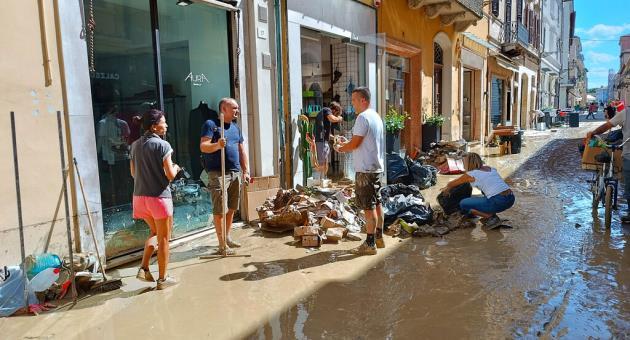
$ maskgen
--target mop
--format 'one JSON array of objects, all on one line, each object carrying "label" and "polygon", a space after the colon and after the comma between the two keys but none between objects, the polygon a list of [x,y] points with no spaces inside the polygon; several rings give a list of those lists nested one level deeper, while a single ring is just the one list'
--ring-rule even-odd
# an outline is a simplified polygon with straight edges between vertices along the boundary
[{"label": "mop", "polygon": [[[222,241],[225,246],[227,238],[226,231],[226,212],[228,208],[227,205],[227,194],[225,184],[225,146],[221,150],[221,179],[222,201],[222,222],[220,227],[222,232]],[[210,259],[228,257],[249,257],[252,255],[246,254],[236,254],[232,255],[222,254],[220,252],[214,253],[216,254],[203,255],[198,258],[203,259]],[[219,116],[220,117],[221,131],[221,139],[224,139],[224,114],[222,111]]]}]

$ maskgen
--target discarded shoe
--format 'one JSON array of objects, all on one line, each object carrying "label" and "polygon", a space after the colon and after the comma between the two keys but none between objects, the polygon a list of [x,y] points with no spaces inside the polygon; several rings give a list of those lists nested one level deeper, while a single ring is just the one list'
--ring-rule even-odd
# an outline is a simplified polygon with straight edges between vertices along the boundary
[{"label": "discarded shoe", "polygon": [[145,282],[155,282],[155,280],[150,271],[143,268],[139,268],[136,277],[138,279]]},{"label": "discarded shoe", "polygon": [[173,286],[179,283],[176,279],[172,277],[167,275],[166,278],[157,280],[157,284],[156,289],[158,290],[162,290],[169,287]]},{"label": "discarded shoe", "polygon": [[227,242],[228,247],[233,248],[237,248],[241,247],[241,244],[238,242],[234,241],[231,237],[227,237],[226,244]]},{"label": "discarded shoe", "polygon": [[490,230],[498,228],[501,225],[502,221],[498,216],[495,215],[491,217],[485,222],[485,227]]},{"label": "discarded shoe", "polygon": [[362,256],[363,255],[375,255],[377,254],[377,250],[376,246],[371,246],[366,243],[368,242],[364,242],[358,247],[351,250],[352,255],[353,254]]}]

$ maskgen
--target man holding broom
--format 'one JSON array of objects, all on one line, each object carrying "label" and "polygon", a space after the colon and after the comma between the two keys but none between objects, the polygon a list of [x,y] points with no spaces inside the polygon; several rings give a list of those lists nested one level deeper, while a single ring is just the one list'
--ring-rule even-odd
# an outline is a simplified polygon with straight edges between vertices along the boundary
[{"label": "man holding broom", "polygon": [[213,208],[213,219],[219,243],[219,254],[224,256],[236,254],[233,249],[242,246],[231,238],[230,234],[234,215],[239,206],[241,187],[242,181],[249,182],[248,158],[243,144],[244,140],[240,129],[234,121],[238,117],[239,106],[234,98],[222,98],[219,103],[220,121],[207,120],[202,129],[200,148],[205,169],[208,174],[208,188],[211,193]]}]

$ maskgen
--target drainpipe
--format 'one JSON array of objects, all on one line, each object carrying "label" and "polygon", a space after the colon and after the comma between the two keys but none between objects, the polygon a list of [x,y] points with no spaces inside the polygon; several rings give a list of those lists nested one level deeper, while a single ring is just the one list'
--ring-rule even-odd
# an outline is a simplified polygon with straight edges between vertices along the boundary
[{"label": "drainpipe", "polygon": [[279,146],[282,157],[282,167],[280,175],[282,184],[289,188],[293,188],[293,179],[292,148],[290,144],[292,140],[291,111],[290,112],[289,75],[283,68],[289,67],[288,55],[287,8],[287,1],[278,0],[274,0],[276,47],[276,69],[277,91],[277,104],[279,116],[278,125],[280,136]]}]

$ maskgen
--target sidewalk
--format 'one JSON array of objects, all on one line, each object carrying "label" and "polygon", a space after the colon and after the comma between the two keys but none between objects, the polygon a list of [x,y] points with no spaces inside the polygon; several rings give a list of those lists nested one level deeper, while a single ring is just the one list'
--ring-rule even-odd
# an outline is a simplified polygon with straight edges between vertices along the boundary
[{"label": "sidewalk", "polygon": [[[236,238],[243,242],[240,254],[251,254],[252,258],[229,258],[214,260],[199,260],[197,256],[211,251],[210,246],[216,244],[216,240],[199,240],[172,250],[170,273],[182,280],[179,285],[163,291],[153,291],[154,285],[143,283],[135,279],[136,268],[130,267],[112,271],[109,275],[122,277],[124,284],[121,290],[82,299],[72,310],[62,310],[38,316],[16,317],[0,319],[3,338],[84,339],[111,339],[144,338],[171,339],[240,338],[250,334],[259,327],[332,281],[352,281],[364,275],[368,269],[383,261],[403,243],[408,241],[386,237],[387,247],[374,256],[356,257],[343,252],[357,246],[360,242],[343,242],[337,245],[326,244],[316,251],[286,245],[293,240],[291,235],[283,236],[263,235],[253,229],[235,230]],[[554,132],[528,131],[525,135],[525,145],[520,154],[497,157],[498,148],[473,147],[471,151],[480,153],[490,166],[496,167],[504,177],[509,176],[524,162],[552,140],[582,138],[588,130],[601,123],[582,123],[579,128],[561,128]],[[442,186],[457,176],[439,176],[437,185],[422,193],[434,206],[436,196]],[[157,271],[156,265],[151,269]]]}]

